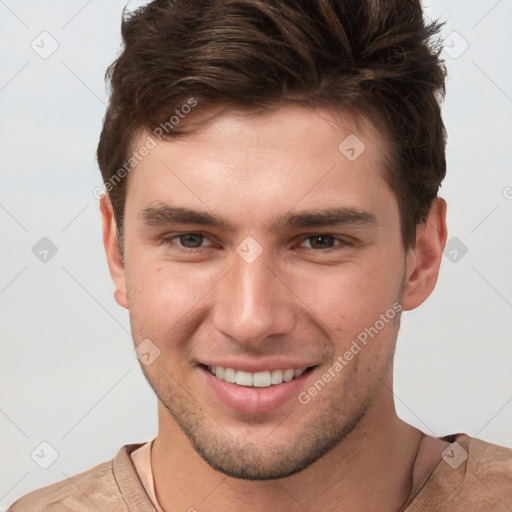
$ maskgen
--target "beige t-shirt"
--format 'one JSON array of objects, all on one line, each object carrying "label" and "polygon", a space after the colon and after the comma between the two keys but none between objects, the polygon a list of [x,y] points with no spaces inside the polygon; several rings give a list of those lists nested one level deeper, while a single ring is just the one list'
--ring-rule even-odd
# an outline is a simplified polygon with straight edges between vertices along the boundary
[{"label": "beige t-shirt", "polygon": [[[451,443],[431,473],[402,512],[448,511],[453,512],[510,512],[512,508],[512,450],[469,437],[465,433],[447,436],[442,439]],[[99,511],[112,512],[162,512],[156,502],[152,479],[150,455],[151,442],[125,445],[121,448],[115,458],[77,475],[32,492],[19,499],[9,508],[7,512],[95,512]],[[134,461],[130,456],[137,451]]]}]

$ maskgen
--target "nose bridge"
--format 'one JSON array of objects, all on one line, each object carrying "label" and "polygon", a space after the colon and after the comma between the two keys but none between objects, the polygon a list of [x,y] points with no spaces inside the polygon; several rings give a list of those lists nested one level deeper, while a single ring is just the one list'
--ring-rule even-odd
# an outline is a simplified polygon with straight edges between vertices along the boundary
[{"label": "nose bridge", "polygon": [[261,255],[251,262],[236,254],[231,271],[220,284],[219,291],[215,307],[214,321],[217,329],[242,344],[257,344],[272,335],[284,334],[292,330],[294,321],[292,297],[293,295],[277,277],[271,267],[271,263],[265,255]]}]

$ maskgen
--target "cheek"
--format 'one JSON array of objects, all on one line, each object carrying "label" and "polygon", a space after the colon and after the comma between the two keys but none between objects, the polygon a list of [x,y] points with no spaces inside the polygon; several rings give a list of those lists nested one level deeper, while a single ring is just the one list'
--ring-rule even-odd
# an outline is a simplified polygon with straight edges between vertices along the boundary
[{"label": "cheek", "polygon": [[288,278],[294,291],[307,306],[309,311],[325,326],[329,328],[334,335],[345,334],[355,335],[366,327],[373,325],[379,319],[381,314],[385,314],[399,298],[401,267],[397,262],[390,264],[387,269],[383,269],[381,263],[369,264],[362,264],[352,262],[335,267],[319,269],[293,277],[289,274]]},{"label": "cheek", "polygon": [[195,316],[195,310],[199,309],[202,302],[214,286],[216,281],[215,276],[198,266],[192,269],[190,265],[173,265],[159,261],[137,261],[133,259],[131,265],[126,266],[127,284],[127,290],[132,328],[139,336],[150,337],[157,339],[167,338],[169,333],[180,331],[191,317]]},{"label": "cheek", "polygon": [[[398,299],[401,271],[400,259],[388,252],[384,255],[369,251],[363,258],[346,261],[336,266],[332,265],[299,264],[282,267],[275,272],[280,276],[276,281],[276,300],[286,302],[285,306],[302,317],[303,321],[316,324],[333,341],[335,353],[343,353],[358,336],[364,341],[365,334],[380,320],[380,315],[386,313]],[[128,299],[133,332],[137,341],[147,338],[164,341],[174,347],[189,336],[201,323],[206,323],[220,297],[231,297],[230,293],[221,293],[231,280],[223,281],[222,277],[229,269],[228,265],[177,264],[148,258],[142,253],[127,259],[126,271]],[[379,329],[379,339],[390,338],[394,322],[386,322],[385,326]],[[368,334],[366,342],[374,338]],[[383,260],[389,261],[388,265],[383,266]]]}]

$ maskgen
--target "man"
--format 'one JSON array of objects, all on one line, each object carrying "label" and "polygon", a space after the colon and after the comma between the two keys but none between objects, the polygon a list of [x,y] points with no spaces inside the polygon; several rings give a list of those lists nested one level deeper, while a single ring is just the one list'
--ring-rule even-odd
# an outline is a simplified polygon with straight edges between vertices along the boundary
[{"label": "man", "polygon": [[445,173],[445,135],[438,102],[444,92],[444,69],[432,40],[439,27],[424,25],[420,4],[413,0],[303,0],[156,1],[123,21],[124,51],[109,70],[112,93],[98,148],[98,159],[107,192],[100,200],[105,248],[118,304],[129,309],[134,341],[144,374],[159,399],[159,431],[154,441],[123,446],[113,460],[23,497],[9,510],[202,511],[436,511],[511,510],[512,451],[460,434],[435,439],[398,419],[393,402],[392,363],[401,314],[424,303],[435,287],[446,236],[446,202],[436,194]]}]

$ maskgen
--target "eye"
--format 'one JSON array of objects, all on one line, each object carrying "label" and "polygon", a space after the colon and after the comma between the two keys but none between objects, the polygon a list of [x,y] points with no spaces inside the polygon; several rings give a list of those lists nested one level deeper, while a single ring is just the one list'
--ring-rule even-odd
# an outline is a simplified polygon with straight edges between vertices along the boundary
[{"label": "eye", "polygon": [[[309,236],[305,239],[303,243],[309,243],[309,247],[305,247],[317,250],[327,250],[339,245],[343,246],[348,245],[352,245],[348,241],[342,240],[333,236],[329,234],[317,234]],[[304,246],[301,244],[302,248]]]},{"label": "eye", "polygon": [[208,240],[203,234],[197,233],[184,233],[182,234],[172,235],[164,238],[165,242],[170,245],[177,245],[178,250],[182,248],[189,249],[197,249],[203,247],[208,247],[208,245],[203,245],[203,242],[208,242]]}]

